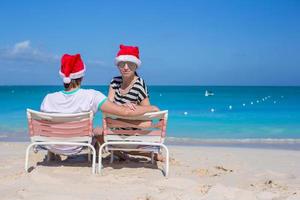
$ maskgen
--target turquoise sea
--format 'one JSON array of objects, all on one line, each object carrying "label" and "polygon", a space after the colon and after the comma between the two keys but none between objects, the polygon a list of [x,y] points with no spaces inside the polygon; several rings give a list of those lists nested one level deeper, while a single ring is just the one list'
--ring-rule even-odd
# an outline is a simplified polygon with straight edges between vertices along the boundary
[{"label": "turquoise sea", "polygon": [[[287,143],[300,144],[300,87],[280,87],[216,86],[149,86],[150,102],[163,110],[165,109],[169,110],[169,118],[167,134],[170,141],[182,143],[187,142],[193,143],[202,142],[226,142],[255,143],[259,142],[268,143]],[[29,140],[27,131],[26,108],[38,109],[43,98],[47,93],[62,90],[62,86],[0,86],[1,111],[0,114],[0,141],[24,141]],[[86,86],[85,88],[92,88],[107,94],[108,90],[107,86]],[[97,113],[94,124],[97,126],[101,126],[101,113]],[[212,91],[215,95],[206,97],[204,94],[206,90]]]}]

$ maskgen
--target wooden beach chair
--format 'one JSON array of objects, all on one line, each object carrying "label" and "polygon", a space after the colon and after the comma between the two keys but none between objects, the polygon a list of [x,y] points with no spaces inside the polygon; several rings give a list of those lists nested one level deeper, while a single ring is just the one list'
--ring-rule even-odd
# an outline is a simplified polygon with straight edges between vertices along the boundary
[{"label": "wooden beach chair", "polygon": [[[104,148],[111,153],[111,164],[113,161],[113,152],[117,150],[120,151],[134,151],[151,152],[151,159],[153,164],[154,151],[158,151],[165,150],[165,156],[164,175],[168,177],[169,165],[169,152],[167,147],[163,144],[166,136],[166,130],[168,115],[168,110],[156,112],[148,113],[141,116],[135,117],[124,117],[107,114],[103,112],[103,125],[104,143],[99,147],[98,171],[101,175],[102,163],[102,155]],[[151,121],[151,125],[148,127],[137,126],[134,122],[139,121]]]},{"label": "wooden beach chair", "polygon": [[[27,109],[27,114],[29,131],[31,142],[27,148],[26,152],[25,165],[25,171],[28,172],[28,166],[29,152],[32,147],[36,147],[40,145],[53,145],[74,146],[78,146],[90,148],[88,149],[92,151],[92,173],[96,173],[95,165],[96,161],[96,153],[95,149],[92,144],[93,134],[93,112],[80,113],[74,114],[66,114],[48,113],[40,112],[29,109]],[[90,152],[89,150],[89,162],[90,160]]]}]

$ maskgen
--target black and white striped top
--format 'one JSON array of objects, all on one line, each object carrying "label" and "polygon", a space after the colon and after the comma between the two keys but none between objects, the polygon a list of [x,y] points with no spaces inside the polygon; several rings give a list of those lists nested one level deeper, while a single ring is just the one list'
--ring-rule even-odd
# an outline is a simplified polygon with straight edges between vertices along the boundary
[{"label": "black and white striped top", "polygon": [[129,92],[123,95],[120,92],[121,85],[122,81],[122,77],[120,76],[116,77],[114,77],[111,82],[110,85],[115,91],[114,100],[114,102],[120,105],[131,102],[132,103],[140,104],[145,98],[149,97],[147,87],[144,81],[141,77],[138,77],[133,85],[129,91]]}]

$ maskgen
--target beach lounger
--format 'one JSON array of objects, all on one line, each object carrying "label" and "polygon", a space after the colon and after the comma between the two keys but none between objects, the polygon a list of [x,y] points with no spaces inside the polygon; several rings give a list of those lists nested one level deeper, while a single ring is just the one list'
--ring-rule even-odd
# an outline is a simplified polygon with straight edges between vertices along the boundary
[{"label": "beach lounger", "polygon": [[[166,134],[166,130],[168,115],[168,111],[160,111],[158,112],[147,113],[141,116],[135,117],[126,117],[116,116],[104,113],[103,114],[103,125],[104,143],[99,147],[98,171],[101,175],[102,163],[102,154],[105,147],[106,152],[107,151],[111,152],[111,164],[113,161],[113,152],[117,150],[120,151],[134,151],[151,152],[152,162],[153,162],[154,153],[162,150],[160,149],[165,149],[165,156],[164,175],[168,177],[169,165],[169,152],[167,147],[163,144],[165,139]],[[145,121],[151,121],[152,125],[148,127],[142,127],[134,124],[132,124],[138,120]],[[130,122],[132,120],[131,124]]]},{"label": "beach lounger", "polygon": [[[92,152],[92,173],[96,173],[95,165],[96,159],[96,153],[95,149],[92,144],[93,136],[93,112],[79,113],[75,114],[71,114],[45,113],[27,109],[27,114],[29,131],[31,142],[27,148],[26,152],[25,165],[25,171],[28,172],[28,166],[29,152],[32,147],[44,146],[49,148],[54,147],[57,145],[65,147],[67,146],[88,147]],[[90,152],[89,150],[89,161],[90,159]]]}]

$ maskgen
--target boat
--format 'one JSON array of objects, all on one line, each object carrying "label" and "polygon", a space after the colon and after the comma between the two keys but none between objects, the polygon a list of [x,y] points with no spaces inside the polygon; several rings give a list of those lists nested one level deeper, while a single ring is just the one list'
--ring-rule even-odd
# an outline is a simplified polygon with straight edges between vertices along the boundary
[{"label": "boat", "polygon": [[214,93],[210,91],[206,90],[205,93],[206,98],[208,96],[214,96]]}]

